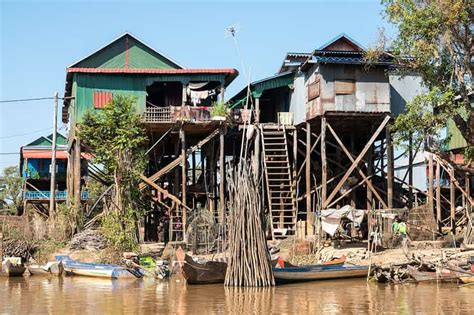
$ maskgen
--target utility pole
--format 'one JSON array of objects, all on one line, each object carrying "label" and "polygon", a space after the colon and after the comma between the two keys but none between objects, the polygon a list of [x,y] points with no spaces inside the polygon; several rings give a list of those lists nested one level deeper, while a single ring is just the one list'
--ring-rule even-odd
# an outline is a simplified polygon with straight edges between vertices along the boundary
[{"label": "utility pole", "polygon": [[51,171],[50,169],[51,174],[50,197],[49,217],[54,220],[55,216],[55,204],[56,182],[56,147],[57,125],[58,99],[58,92],[56,92],[54,96],[54,110],[53,125],[52,144],[51,167]]}]

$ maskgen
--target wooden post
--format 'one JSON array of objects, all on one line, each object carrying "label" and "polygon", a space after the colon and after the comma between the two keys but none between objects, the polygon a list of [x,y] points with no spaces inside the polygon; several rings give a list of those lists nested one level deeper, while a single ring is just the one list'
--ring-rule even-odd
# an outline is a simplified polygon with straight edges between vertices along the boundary
[{"label": "wooden post", "polygon": [[326,205],[327,199],[327,170],[326,147],[326,117],[322,115],[321,122],[321,144],[320,142],[321,148],[321,169],[322,173],[321,178],[321,195],[322,209],[324,209]]},{"label": "wooden post", "polygon": [[413,153],[413,143],[412,136],[410,136],[409,141],[409,146],[408,167],[408,182],[409,186],[408,197],[408,205],[409,209],[412,209],[413,207],[413,162],[414,158]]},{"label": "wooden post", "polygon": [[441,177],[440,175],[441,171],[441,167],[437,161],[436,166],[436,171],[435,169],[436,178],[436,215],[438,228],[441,233],[442,226],[441,223],[442,222],[441,213]]},{"label": "wooden post", "polygon": [[305,167],[305,176],[306,198],[306,217],[307,221],[306,232],[308,235],[313,229],[313,222],[311,202],[311,144],[311,126],[309,122],[306,122],[306,154],[305,158],[306,162]]},{"label": "wooden post", "polygon": [[[183,129],[181,127],[180,132],[181,144],[182,166],[182,172],[181,176],[182,182],[181,186],[182,200],[182,204],[185,206],[187,205],[187,172],[186,165],[187,161],[186,154],[186,148],[185,133]],[[186,208],[187,207],[183,207],[182,217],[183,231],[183,236],[185,241],[187,241],[186,229],[187,217],[187,212]]]},{"label": "wooden post", "polygon": [[220,177],[219,192],[220,205],[219,222],[224,225],[225,209],[225,158],[225,154],[224,149],[225,151],[224,134],[224,127],[221,126],[220,133],[220,137],[219,162],[220,165],[219,172]]},{"label": "wooden post", "polygon": [[261,98],[257,97],[255,99],[255,122],[258,124],[260,121],[260,99]]},{"label": "wooden post", "polygon": [[[465,190],[468,196],[469,195],[470,195],[471,190],[470,181],[470,173],[466,172],[465,177]],[[465,196],[465,206],[470,212],[471,210],[471,208],[467,208],[472,206],[474,205],[470,204],[470,200]]]},{"label": "wooden post", "polygon": [[427,202],[430,213],[434,213],[433,200],[433,157],[431,152],[429,152],[428,155],[428,194],[427,198],[428,198]]},{"label": "wooden post", "polygon": [[450,211],[451,225],[452,233],[456,235],[455,208],[456,210],[455,189],[454,183],[455,177],[454,168],[450,166],[449,170],[450,182]]},{"label": "wooden post", "polygon": [[186,105],[187,101],[187,82],[182,82],[182,107],[184,107]]},{"label": "wooden post", "polygon": [[394,176],[393,145],[391,139],[391,134],[390,129],[387,125],[386,130],[387,152],[387,204],[388,208],[392,209],[393,207],[393,185],[394,181],[393,176]]},{"label": "wooden post", "polygon": [[[367,158],[367,173],[368,181],[372,182],[373,164],[372,158],[373,154],[373,144],[369,149],[367,153],[366,160]],[[369,186],[369,182],[367,185],[367,210],[371,212],[372,206],[372,201],[373,197],[372,195],[372,191]]]},{"label": "wooden post", "polygon": [[80,140],[76,137],[74,144],[74,199],[74,206],[76,210],[76,214],[79,215],[81,208],[81,149]]},{"label": "wooden post", "polygon": [[[350,203],[352,207],[356,208],[356,190],[353,190],[351,193],[351,199]],[[352,152],[355,152],[355,139],[354,134],[351,134],[350,137],[350,147]],[[353,230],[354,224],[354,222],[351,222],[351,226]],[[340,152],[340,150],[336,150],[339,152]]]},{"label": "wooden post", "polygon": [[193,185],[196,184],[196,157],[195,152],[192,152],[192,181]]}]

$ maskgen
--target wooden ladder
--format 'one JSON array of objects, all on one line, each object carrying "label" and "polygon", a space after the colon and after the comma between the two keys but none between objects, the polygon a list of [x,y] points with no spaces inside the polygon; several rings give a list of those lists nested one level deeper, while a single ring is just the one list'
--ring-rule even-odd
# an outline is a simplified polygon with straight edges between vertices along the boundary
[{"label": "wooden ladder", "polygon": [[272,234],[273,238],[284,238],[295,234],[297,214],[296,195],[295,187],[289,160],[288,148],[286,130],[284,126],[280,125],[260,125],[262,138],[265,172],[269,209],[272,225]]}]

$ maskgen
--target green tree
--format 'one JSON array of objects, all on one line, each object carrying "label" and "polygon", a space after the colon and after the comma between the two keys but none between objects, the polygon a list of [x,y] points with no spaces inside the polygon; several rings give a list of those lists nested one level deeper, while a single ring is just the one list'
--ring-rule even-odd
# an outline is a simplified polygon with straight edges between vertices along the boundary
[{"label": "green tree", "polygon": [[16,213],[17,209],[21,204],[22,185],[23,181],[19,174],[19,170],[18,166],[11,166],[4,168],[3,173],[0,179],[0,202],[7,208],[9,208],[11,213]]},{"label": "green tree", "polygon": [[79,127],[79,135],[83,142],[93,150],[95,162],[103,165],[107,174],[109,174],[114,183],[112,203],[109,209],[115,209],[102,217],[102,225],[105,235],[118,247],[130,250],[137,242],[137,222],[140,211],[139,200],[140,193],[138,189],[139,176],[143,171],[146,164],[144,147],[147,140],[140,121],[140,117],[136,111],[135,103],[136,99],[130,96],[117,95],[104,109],[87,113]]},{"label": "green tree", "polygon": [[473,6],[471,0],[382,0],[388,20],[397,26],[398,32],[391,46],[391,51],[400,65],[399,71],[403,73],[414,72],[420,75],[427,92],[418,96],[407,105],[406,112],[398,117],[393,128],[399,141],[404,141],[413,136],[416,140],[429,139],[435,141],[428,141],[428,149],[434,152],[441,150],[439,136],[441,128],[445,127],[448,119],[452,119],[465,138],[470,148],[474,145],[474,113],[470,103],[469,94],[472,90],[472,67],[471,60],[473,51]]}]

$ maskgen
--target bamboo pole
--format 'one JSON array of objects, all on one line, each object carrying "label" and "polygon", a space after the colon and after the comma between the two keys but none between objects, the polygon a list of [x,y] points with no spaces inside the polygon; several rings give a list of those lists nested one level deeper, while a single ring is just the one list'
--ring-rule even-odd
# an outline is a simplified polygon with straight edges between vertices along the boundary
[{"label": "bamboo pole", "polygon": [[306,234],[311,234],[313,221],[311,220],[313,219],[311,213],[312,213],[311,206],[311,126],[308,121],[306,124],[306,146],[305,167],[305,171],[306,203],[306,223],[307,221],[306,228]]}]

